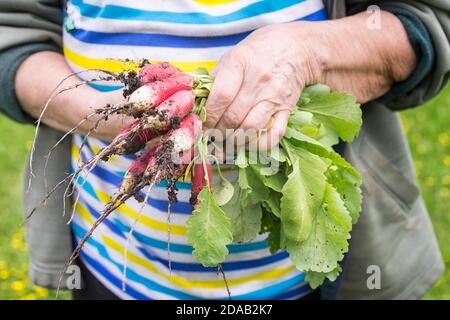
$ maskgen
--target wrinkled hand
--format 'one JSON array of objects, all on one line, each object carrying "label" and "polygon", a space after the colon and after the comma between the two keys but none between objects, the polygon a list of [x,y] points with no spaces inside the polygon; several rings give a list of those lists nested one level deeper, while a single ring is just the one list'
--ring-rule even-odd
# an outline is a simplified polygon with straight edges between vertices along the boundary
[{"label": "wrinkled hand", "polygon": [[344,91],[354,95],[361,104],[384,95],[394,83],[407,79],[414,69],[416,64],[415,53],[401,21],[394,15],[385,11],[380,11],[380,29],[368,28],[366,23],[371,14],[364,12],[340,19],[318,22],[294,22],[269,26],[257,30],[232,49],[221,59],[213,73],[216,78],[206,105],[208,117],[206,125],[211,128],[226,129],[270,129],[259,137],[259,147],[263,149],[273,147],[284,134],[289,115],[305,86],[318,83],[327,84],[333,91]]},{"label": "wrinkled hand", "polygon": [[309,53],[305,45],[296,40],[291,32],[292,28],[289,24],[267,26],[256,31],[224,55],[212,73],[215,77],[214,85],[207,101],[206,107],[208,116],[206,123],[208,127],[222,130],[229,129],[257,130],[266,128],[268,130],[259,136],[259,148],[271,148],[284,134],[290,112],[298,100],[304,86],[312,81],[315,62]]}]

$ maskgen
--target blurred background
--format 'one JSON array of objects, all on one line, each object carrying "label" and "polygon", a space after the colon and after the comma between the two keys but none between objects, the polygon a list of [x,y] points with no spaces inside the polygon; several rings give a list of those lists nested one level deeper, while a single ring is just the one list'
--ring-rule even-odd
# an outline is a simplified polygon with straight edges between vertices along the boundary
[{"label": "blurred background", "polygon": [[[414,159],[417,174],[420,184],[440,245],[446,266],[446,271],[432,289],[425,295],[423,299],[450,299],[450,143],[450,84],[446,89],[435,99],[423,106],[402,112],[401,116]],[[22,186],[22,171],[27,154],[31,146],[35,128],[31,126],[21,126],[0,115],[0,271],[0,299],[54,299],[56,293],[32,285],[28,279],[27,272],[27,250],[24,238],[24,229],[20,226],[22,222],[21,190]],[[58,299],[69,299],[70,295],[66,293],[61,293]]]}]

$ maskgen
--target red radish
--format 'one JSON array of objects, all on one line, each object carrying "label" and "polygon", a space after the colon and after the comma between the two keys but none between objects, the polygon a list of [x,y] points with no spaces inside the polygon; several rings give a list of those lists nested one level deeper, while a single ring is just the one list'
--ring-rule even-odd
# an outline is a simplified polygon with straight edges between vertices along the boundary
[{"label": "red radish", "polygon": [[172,77],[161,81],[157,81],[145,84],[132,93],[129,98],[127,105],[129,109],[129,113],[134,116],[137,117],[143,114],[144,112],[154,108],[160,104],[175,93],[179,91],[192,89],[194,81],[190,75],[182,73]]},{"label": "red radish", "polygon": [[192,91],[184,90],[176,93],[155,108],[150,111],[148,115],[132,123],[121,131],[106,149],[110,150],[103,155],[104,158],[114,154],[119,155],[123,155],[137,152],[149,141],[160,135],[172,127],[177,126],[180,122],[192,109],[194,105],[194,101],[195,97]]},{"label": "red radish", "polygon": [[[156,149],[154,158],[150,161],[145,173],[144,174],[144,179],[151,182],[156,176],[161,174],[159,171],[163,168],[170,171],[173,167],[182,162],[187,165],[194,155],[189,155],[187,160],[183,155],[187,152],[190,153],[192,149],[199,137],[202,129],[202,123],[200,118],[195,114],[190,114],[181,122],[179,127],[170,131],[163,137],[162,142]],[[175,163],[176,161],[180,163]]]},{"label": "red radish", "polygon": [[182,72],[177,68],[170,64],[166,62],[159,62],[161,63],[149,64],[143,67],[139,72],[139,77],[142,84],[146,84],[151,82],[160,81],[174,76]]},{"label": "red radish", "polygon": [[122,130],[111,143],[110,145],[116,145],[114,149],[118,149],[113,154],[123,155],[138,152],[146,143],[146,142],[154,138],[159,135],[157,130],[153,130],[149,128],[142,128],[141,124],[141,120],[137,120]]},{"label": "red radish", "polygon": [[[194,208],[198,202],[198,195],[203,188],[206,184],[205,174],[204,167],[203,163],[196,163],[193,167],[191,181],[192,187],[190,201],[191,204]],[[211,190],[212,182],[212,166],[208,161],[205,164],[207,170],[208,182],[209,189]]]},{"label": "red radish", "polygon": [[142,120],[143,128],[145,129],[149,128],[159,130],[166,130],[178,126],[181,120],[193,109],[195,101],[195,94],[190,90],[183,90],[176,93],[156,107],[148,112],[148,116]]},{"label": "red radish", "polygon": [[107,160],[110,156],[115,155],[125,155],[137,152],[149,141],[156,138],[161,135],[164,131],[155,130],[149,127],[144,128],[141,120],[137,120],[131,124],[123,129],[109,145],[105,147],[94,157],[85,163],[91,163],[96,160],[100,159]]},{"label": "red radish", "polygon": [[141,153],[137,159],[132,162],[126,173],[120,186],[116,197],[118,198],[121,194],[130,194],[132,195],[136,193],[135,189],[138,187],[141,182],[144,173],[150,160],[153,156],[156,149],[154,145],[153,147],[149,147],[145,149],[143,153]]}]

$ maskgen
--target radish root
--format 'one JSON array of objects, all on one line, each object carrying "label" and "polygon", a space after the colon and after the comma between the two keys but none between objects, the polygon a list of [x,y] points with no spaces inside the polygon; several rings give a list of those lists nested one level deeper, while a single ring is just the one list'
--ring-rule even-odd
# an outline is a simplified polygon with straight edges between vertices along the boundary
[{"label": "radish root", "polygon": [[[32,144],[30,155],[29,165],[30,169],[30,174],[27,191],[29,191],[31,187],[32,178],[36,177],[35,176],[33,170],[33,159],[38,135],[40,126],[42,119],[50,104],[57,96],[65,92],[70,90],[75,89],[83,85],[94,82],[103,80],[107,81],[112,80],[117,76],[104,70],[94,69],[89,70],[85,70],[69,75],[60,81],[46,101],[42,109],[36,122],[35,135]],[[88,71],[101,71],[110,75],[107,77],[100,77],[88,80],[84,80],[78,83],[60,90],[56,91],[65,81],[74,76]]]}]

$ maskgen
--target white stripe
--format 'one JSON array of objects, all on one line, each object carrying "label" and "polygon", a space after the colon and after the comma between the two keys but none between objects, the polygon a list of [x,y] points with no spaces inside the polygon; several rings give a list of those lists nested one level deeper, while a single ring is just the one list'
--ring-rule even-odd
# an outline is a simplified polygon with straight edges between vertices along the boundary
[{"label": "white stripe", "polygon": [[120,32],[153,33],[167,34],[185,36],[218,36],[239,33],[253,30],[267,25],[292,21],[316,12],[323,8],[323,4],[322,0],[309,0],[278,11],[241,20],[233,22],[220,24],[186,24],[149,21],[118,20],[110,19],[81,17],[75,21],[75,25],[80,28],[92,31],[120,33]]}]

